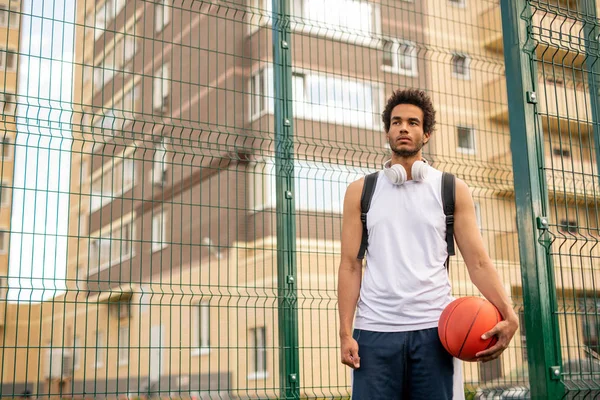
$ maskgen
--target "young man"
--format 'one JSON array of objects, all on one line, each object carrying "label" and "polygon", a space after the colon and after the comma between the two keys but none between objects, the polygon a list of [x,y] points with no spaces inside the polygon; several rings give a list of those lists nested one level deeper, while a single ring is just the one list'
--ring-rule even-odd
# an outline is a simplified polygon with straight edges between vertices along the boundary
[{"label": "young man", "polygon": [[[392,156],[379,174],[367,216],[368,244],[364,277],[362,273],[362,260],[358,258],[363,230],[360,207],[364,178],[350,184],[345,195],[338,291],[342,363],[353,368],[352,400],[429,399],[449,399],[461,397],[463,392],[461,375],[457,384],[453,384],[455,365],[460,365],[443,349],[437,333],[438,320],[445,306],[452,301],[450,284],[445,264],[447,258],[446,223],[442,205],[442,173],[428,165],[422,157],[422,148],[430,140],[435,124],[435,111],[428,95],[420,90],[397,90],[389,99],[382,116]],[[504,319],[484,335],[484,339],[496,335],[498,340],[494,346],[477,354],[478,360],[484,362],[497,358],[506,349],[518,326],[518,320],[496,271],[484,248],[476,221],[473,201],[468,186],[461,180],[456,178],[454,222],[455,239],[467,266],[471,280],[486,298],[498,308]]]}]

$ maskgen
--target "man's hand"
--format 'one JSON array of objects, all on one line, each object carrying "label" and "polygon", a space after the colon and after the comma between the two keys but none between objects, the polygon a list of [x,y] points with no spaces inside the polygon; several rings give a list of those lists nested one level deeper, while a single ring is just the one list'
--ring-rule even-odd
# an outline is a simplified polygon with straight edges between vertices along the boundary
[{"label": "man's hand", "polygon": [[508,346],[518,327],[518,323],[516,318],[499,322],[494,328],[482,335],[482,339],[485,340],[493,336],[497,336],[497,343],[489,349],[476,353],[477,361],[486,362],[498,358],[501,354]]},{"label": "man's hand", "polygon": [[346,365],[354,369],[360,368],[360,358],[358,354],[358,344],[356,340],[350,336],[341,338],[341,362]]}]

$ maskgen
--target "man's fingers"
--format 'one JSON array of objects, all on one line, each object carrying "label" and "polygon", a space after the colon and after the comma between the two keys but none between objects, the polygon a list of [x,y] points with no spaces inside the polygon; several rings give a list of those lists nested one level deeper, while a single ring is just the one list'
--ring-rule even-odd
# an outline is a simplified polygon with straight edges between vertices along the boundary
[{"label": "man's fingers", "polygon": [[499,340],[495,345],[483,351],[476,353],[476,357],[478,361],[483,361],[483,362],[492,360],[500,356],[507,347],[507,343],[503,340]]},{"label": "man's fingers", "polygon": [[341,350],[341,360],[343,364],[347,365],[352,368],[360,368],[360,358],[358,354],[358,343],[353,338],[349,338],[342,341]]},{"label": "man's fingers", "polygon": [[349,350],[348,353],[342,355],[342,363],[352,368],[359,368],[360,366],[360,358],[356,350]]},{"label": "man's fingers", "polygon": [[499,354],[495,354],[485,357],[478,358],[477,361],[482,362],[487,362],[495,359],[499,357],[501,353],[497,353]]},{"label": "man's fingers", "polygon": [[498,341],[495,345],[485,350],[476,353],[476,357],[478,358],[487,356],[492,354],[498,351],[502,351],[504,350],[504,346],[499,342]]},{"label": "man's fingers", "polygon": [[499,330],[498,329],[496,325],[495,327],[490,330],[482,335],[481,338],[482,340],[486,340],[492,337],[497,335]]},{"label": "man's fingers", "polygon": [[350,348],[352,349],[349,349],[349,356],[350,366],[354,368],[359,368],[360,366],[360,358],[358,354],[358,349],[354,348]]}]

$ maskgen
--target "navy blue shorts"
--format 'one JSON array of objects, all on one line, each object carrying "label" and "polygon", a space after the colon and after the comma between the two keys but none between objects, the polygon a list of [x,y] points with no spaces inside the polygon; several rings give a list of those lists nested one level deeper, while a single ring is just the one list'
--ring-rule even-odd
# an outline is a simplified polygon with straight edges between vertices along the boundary
[{"label": "navy blue shorts", "polygon": [[453,358],[443,347],[438,336],[437,328],[423,330],[404,332],[377,332],[354,329],[353,336],[359,345],[360,368],[353,370],[352,393],[352,400],[382,400],[403,399],[418,400],[422,399],[449,400],[453,398]]}]

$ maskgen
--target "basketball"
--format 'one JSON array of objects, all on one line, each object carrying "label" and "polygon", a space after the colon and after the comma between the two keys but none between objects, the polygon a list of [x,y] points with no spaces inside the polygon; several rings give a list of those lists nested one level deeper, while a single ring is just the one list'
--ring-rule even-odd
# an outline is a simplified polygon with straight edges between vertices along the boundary
[{"label": "basketball", "polygon": [[443,346],[451,355],[464,361],[474,361],[477,353],[493,346],[498,339],[494,336],[486,340],[481,339],[482,335],[492,329],[496,324],[502,320],[501,315],[495,306],[485,299],[477,297],[462,297],[452,302],[445,308],[440,317],[438,325],[438,333]]}]

